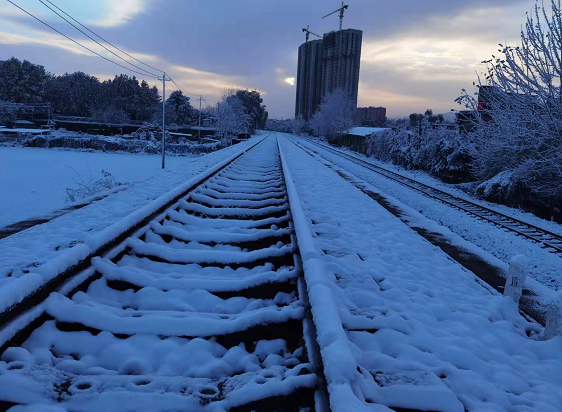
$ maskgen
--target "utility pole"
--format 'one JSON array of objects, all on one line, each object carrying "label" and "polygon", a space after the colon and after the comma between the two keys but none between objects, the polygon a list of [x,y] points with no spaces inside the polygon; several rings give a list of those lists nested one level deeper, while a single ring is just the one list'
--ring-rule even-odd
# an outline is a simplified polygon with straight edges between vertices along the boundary
[{"label": "utility pole", "polygon": [[198,137],[199,142],[201,138],[201,119],[202,101],[203,99],[201,95],[198,99],[199,101],[199,122]]},{"label": "utility pole", "polygon": [[166,99],[165,95],[166,90],[166,86],[165,84],[166,80],[171,80],[171,78],[170,77],[166,78],[167,77],[165,72],[163,72],[163,77],[158,79],[161,80],[163,84],[163,88],[162,111],[162,122],[163,120],[162,129],[162,169],[165,169],[165,130],[166,132],[165,123],[165,107]]},{"label": "utility pole", "polygon": [[301,30],[306,33],[305,38],[305,50],[303,76],[303,82],[304,86],[303,87],[304,91],[303,98],[303,116],[305,121],[308,121],[308,107],[307,103],[308,85],[308,70],[309,66],[308,61],[308,47],[309,35],[311,34],[319,38],[323,37],[314,33],[309,30],[309,26]]}]

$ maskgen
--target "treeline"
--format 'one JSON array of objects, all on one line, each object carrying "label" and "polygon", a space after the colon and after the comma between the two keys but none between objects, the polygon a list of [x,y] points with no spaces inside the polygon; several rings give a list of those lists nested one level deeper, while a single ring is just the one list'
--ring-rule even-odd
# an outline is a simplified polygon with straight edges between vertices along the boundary
[{"label": "treeline", "polygon": [[105,118],[110,121],[122,121],[126,120],[149,121],[154,117],[161,101],[157,87],[150,87],[146,81],[139,82],[137,78],[122,74],[117,76],[112,80],[101,81],[96,77],[82,72],[66,73],[62,75],[55,75],[47,72],[43,66],[33,64],[26,60],[21,61],[13,57],[8,60],[0,63],[0,101],[19,103],[51,103],[54,113],[67,116],[94,117]]},{"label": "treeline", "polygon": [[[44,67],[14,57],[0,63],[0,101],[31,104],[38,103],[50,103],[55,114],[67,116],[85,117],[104,122],[125,122],[129,121],[161,123],[162,100],[157,87],[151,86],[144,80],[140,81],[135,76],[117,75],[111,80],[100,81],[97,77],[81,72],[67,73],[60,75],[55,75],[46,71]],[[166,122],[170,124],[185,125],[196,124],[200,113],[191,104],[190,98],[179,91],[173,91],[166,100]],[[238,90],[233,93],[240,99],[246,113],[251,119],[251,129],[262,128],[267,118],[267,111],[259,92],[246,90]],[[211,106],[204,111],[211,112]]]}]

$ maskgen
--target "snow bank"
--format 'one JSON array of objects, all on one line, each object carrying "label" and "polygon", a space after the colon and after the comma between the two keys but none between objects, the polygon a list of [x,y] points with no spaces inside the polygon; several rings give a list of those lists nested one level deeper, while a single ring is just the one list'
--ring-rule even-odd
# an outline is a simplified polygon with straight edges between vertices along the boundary
[{"label": "snow bank", "polygon": [[343,346],[342,359],[347,359],[351,351],[352,360],[338,366],[351,374],[350,364],[359,368],[350,380],[344,372],[339,375],[340,382],[330,384],[330,370],[326,370],[332,410],[387,410],[383,407],[450,411],[477,410],[487,411],[524,410],[559,411],[562,404],[562,338],[542,340],[543,328],[522,318],[515,304],[510,298],[491,293],[475,281],[475,276],[450,259],[438,248],[430,244],[358,189],[286,139],[280,139],[286,165],[304,211],[306,227],[313,232],[311,247],[316,251],[310,259],[323,266],[322,287],[334,297],[337,320],[346,335],[334,333],[329,337]]}]

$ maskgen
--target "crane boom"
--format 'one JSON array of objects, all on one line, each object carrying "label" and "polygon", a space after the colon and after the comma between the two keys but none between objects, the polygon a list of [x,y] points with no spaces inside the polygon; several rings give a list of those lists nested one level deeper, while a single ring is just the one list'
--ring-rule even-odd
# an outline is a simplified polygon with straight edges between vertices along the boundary
[{"label": "crane boom", "polygon": [[340,11],[340,8],[338,8],[338,9],[322,17],[322,19],[323,19],[335,13]]},{"label": "crane boom", "polygon": [[[302,31],[308,34],[311,34],[319,38],[321,38],[323,37],[315,33],[310,31],[307,26],[307,28],[303,28]],[[308,39],[308,36],[307,37]]]},{"label": "crane boom", "polygon": [[342,0],[341,7],[332,12],[328,14],[321,18],[323,19],[336,13],[339,12],[339,16],[340,20],[339,30],[341,31],[342,29],[344,14],[344,10],[348,8],[350,6],[343,3],[345,2]]}]

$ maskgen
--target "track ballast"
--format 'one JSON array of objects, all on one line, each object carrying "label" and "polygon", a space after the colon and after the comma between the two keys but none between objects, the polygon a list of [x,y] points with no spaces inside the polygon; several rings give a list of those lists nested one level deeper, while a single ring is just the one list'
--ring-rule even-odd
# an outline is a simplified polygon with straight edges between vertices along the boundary
[{"label": "track ballast", "polygon": [[52,403],[68,411],[208,411],[312,411],[321,385],[314,328],[308,309],[306,293],[276,140],[267,139],[200,185],[162,214],[104,255],[92,258],[91,266],[69,281],[41,303],[43,313],[5,345],[0,364],[0,379],[4,384],[12,382],[15,392],[6,398],[0,392],[0,411],[9,410],[12,406],[32,402]]},{"label": "track ballast", "polygon": [[306,141],[322,149],[330,152],[375,172],[402,185],[419,192],[428,197],[432,198],[449,206],[462,211],[469,215],[491,223],[513,233],[538,243],[543,247],[556,254],[562,254],[562,236],[557,234],[475,203],[420,182],[367,161],[361,158],[334,148],[327,145],[316,142],[311,139],[306,139]]}]

